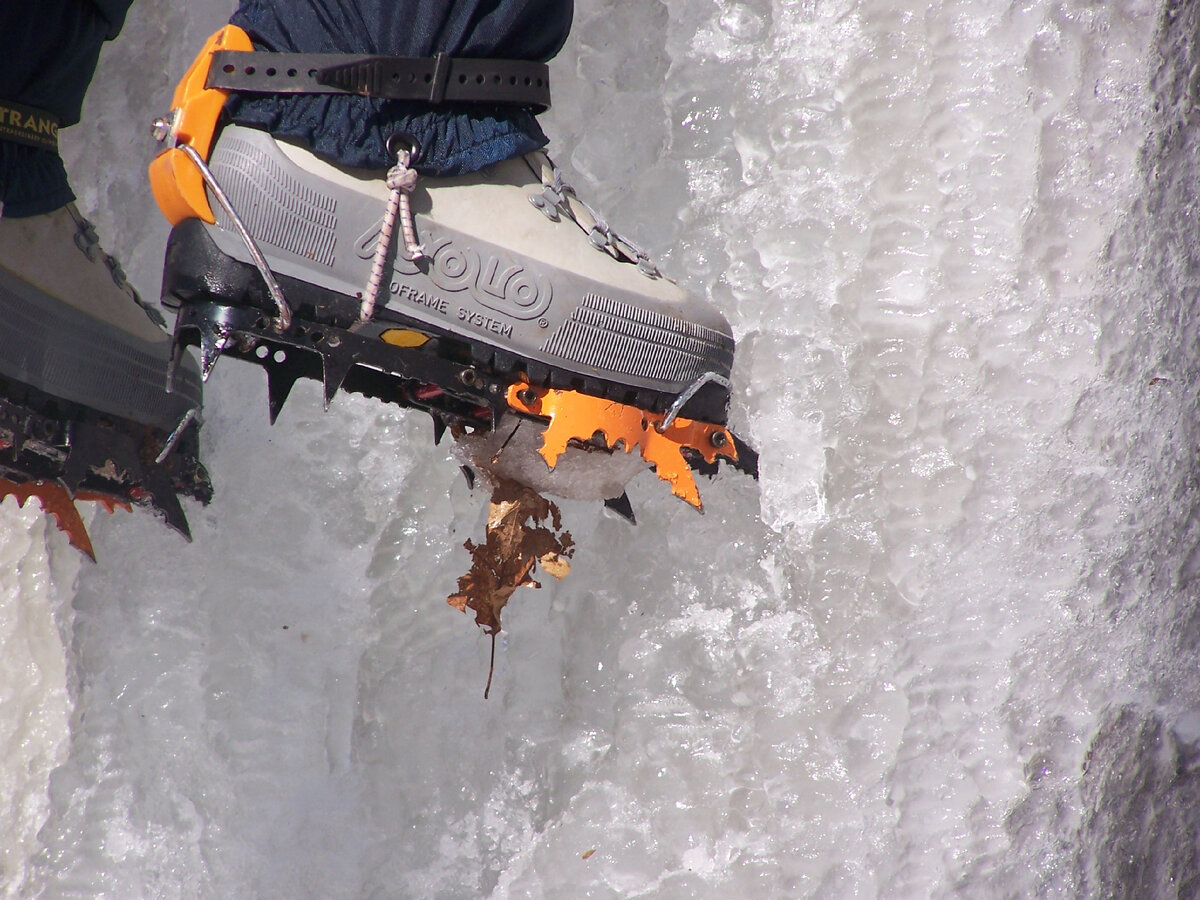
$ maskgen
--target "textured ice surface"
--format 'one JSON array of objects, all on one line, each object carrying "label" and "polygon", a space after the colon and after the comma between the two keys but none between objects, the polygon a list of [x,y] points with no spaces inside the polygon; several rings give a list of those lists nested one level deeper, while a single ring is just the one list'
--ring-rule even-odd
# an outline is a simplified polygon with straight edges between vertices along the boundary
[{"label": "textured ice surface", "polygon": [[[580,502],[563,507],[580,548],[568,580],[515,598],[506,611],[491,702],[482,701],[488,641],[443,602],[466,563],[462,540],[480,534],[486,497],[471,493],[425,419],[343,396],[323,415],[316,390],[301,386],[273,430],[259,373],[223,361],[209,387],[206,445],[218,492],[210,509],[189,508],[197,540],[186,546],[146,515],[103,517],[93,530],[102,565],[85,569],[67,616],[35,586],[6,587],[0,601],[55,612],[71,637],[65,660],[74,708],[67,751],[40,801],[46,770],[6,755],[0,798],[20,795],[46,824],[2,836],[14,892],[51,897],[709,897],[1186,896],[1196,893],[1200,519],[1197,510],[1196,250],[1195,5],[1141,3],[830,0],[578,2],[574,36],[556,65],[555,146],[582,193],[729,316],[740,339],[733,421],[763,452],[761,488],[731,475],[703,488],[708,514],[700,518],[647,474],[632,482],[636,530]],[[226,8],[144,1],[107,57],[70,152],[77,191],[142,288],[153,293],[165,232],[143,188],[144,122],[166,106],[170,83]],[[29,522],[4,512],[4,534],[35,582],[47,568]],[[38,728],[29,753],[59,760],[62,726]],[[39,690],[51,717],[64,675]]]},{"label": "textured ice surface", "polygon": [[34,500],[21,510],[12,498],[0,505],[0,678],[0,896],[13,897],[25,874],[28,861],[37,844],[36,834],[51,809],[45,786],[52,770],[66,759],[71,703],[68,693],[68,660],[59,628],[70,629],[69,592],[57,586],[72,584],[80,564],[78,554],[57,552],[57,565],[51,565],[47,548],[49,542],[59,552],[66,541],[59,534],[46,541],[47,523]]}]

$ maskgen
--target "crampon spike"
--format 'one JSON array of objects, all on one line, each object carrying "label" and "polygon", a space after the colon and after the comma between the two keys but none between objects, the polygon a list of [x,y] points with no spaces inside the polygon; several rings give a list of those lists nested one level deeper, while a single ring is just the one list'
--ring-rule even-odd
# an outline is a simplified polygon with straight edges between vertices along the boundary
[{"label": "crampon spike", "polygon": [[201,370],[202,380],[206,382],[226,346],[226,339],[224,335],[218,334],[215,328],[206,320],[202,320],[200,328]]},{"label": "crampon spike", "polygon": [[20,484],[0,478],[0,501],[9,496],[14,496],[19,506],[23,507],[30,497],[37,497],[44,511],[53,517],[59,529],[67,535],[69,542],[95,562],[95,553],[84,523],[71,496],[61,483],[50,481],[33,481]]},{"label": "crampon spike", "polygon": [[293,387],[299,376],[296,372],[276,366],[266,366],[268,391],[269,411],[269,424],[274,425]]},{"label": "crampon spike", "polygon": [[682,451],[686,448],[698,454],[708,463],[714,463],[719,455],[736,464],[738,457],[734,437],[725,427],[679,417],[663,428],[664,415],[574,391],[536,388],[524,383],[510,385],[507,395],[508,405],[517,412],[549,419],[540,453],[552,469],[572,439],[587,443],[599,436],[610,450],[620,445],[628,453],[637,445],[645,461],[655,467],[657,475],[669,484],[674,494],[702,511],[698,488]]},{"label": "crampon spike", "polygon": [[334,397],[344,382],[352,366],[350,361],[340,359],[333,356],[327,355],[322,357],[322,374],[324,407],[327,412]]},{"label": "crampon spike", "polygon": [[627,492],[623,492],[617,497],[611,498],[604,500],[604,507],[633,525],[637,524],[631,501],[628,496]]},{"label": "crampon spike", "polygon": [[435,446],[439,445],[447,429],[447,425],[444,419],[433,413],[434,441]]},{"label": "crampon spike", "polygon": [[167,524],[190,542],[192,538],[186,516],[176,492],[168,479],[162,472],[156,470],[147,473],[142,486],[151,507],[162,515]]}]

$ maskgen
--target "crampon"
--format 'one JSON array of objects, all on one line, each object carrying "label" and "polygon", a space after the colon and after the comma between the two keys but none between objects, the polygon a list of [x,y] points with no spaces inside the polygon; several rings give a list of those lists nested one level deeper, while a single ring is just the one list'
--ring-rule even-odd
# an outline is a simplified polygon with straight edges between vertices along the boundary
[{"label": "crampon", "polygon": [[20,506],[35,497],[73,545],[95,561],[94,549],[76,503],[94,501],[111,513],[118,507],[130,510],[135,504],[153,509],[173,528],[190,539],[190,530],[179,498],[186,495],[207,504],[213,494],[209,479],[197,456],[198,435],[195,421],[189,417],[172,433],[75,405],[0,378],[0,500],[12,495]]}]

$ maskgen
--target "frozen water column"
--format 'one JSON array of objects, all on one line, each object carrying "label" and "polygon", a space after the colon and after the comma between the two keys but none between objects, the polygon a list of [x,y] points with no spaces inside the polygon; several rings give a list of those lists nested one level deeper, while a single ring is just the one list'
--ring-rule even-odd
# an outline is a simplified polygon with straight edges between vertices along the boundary
[{"label": "frozen water column", "polygon": [[50,812],[48,783],[52,770],[66,758],[72,702],[68,687],[68,651],[60,635],[59,617],[69,616],[69,595],[79,568],[78,554],[56,533],[35,500],[21,510],[11,498],[0,505],[0,894],[7,896],[22,881],[29,858],[38,846],[37,834]]}]

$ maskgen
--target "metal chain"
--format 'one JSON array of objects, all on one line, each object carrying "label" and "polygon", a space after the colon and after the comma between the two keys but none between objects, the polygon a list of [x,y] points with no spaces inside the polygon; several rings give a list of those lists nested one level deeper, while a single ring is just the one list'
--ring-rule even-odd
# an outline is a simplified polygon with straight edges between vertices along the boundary
[{"label": "metal chain", "polygon": [[[559,221],[563,215],[574,222],[586,233],[591,244],[597,249],[608,253],[618,259],[637,264],[639,270],[649,277],[656,278],[662,275],[644,249],[609,226],[595,210],[578,196],[574,189],[563,177],[562,172],[548,156],[540,154],[546,165],[542,166],[540,174],[543,184],[542,193],[529,196],[531,203],[554,221]],[[547,178],[546,166],[550,169],[551,177]]]}]

